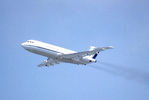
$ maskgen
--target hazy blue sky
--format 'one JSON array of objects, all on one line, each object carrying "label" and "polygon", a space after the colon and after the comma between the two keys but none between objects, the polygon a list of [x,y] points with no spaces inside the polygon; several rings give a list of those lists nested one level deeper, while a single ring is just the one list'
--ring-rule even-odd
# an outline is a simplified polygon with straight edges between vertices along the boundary
[{"label": "hazy blue sky", "polygon": [[[0,76],[0,100],[149,100],[149,27],[149,0],[0,0],[0,42],[1,48],[0,53],[1,57]],[[27,52],[19,45],[29,39],[34,39],[71,49],[77,51],[81,51],[88,50],[91,45],[99,47],[112,45],[116,48],[102,52],[101,52],[97,59],[98,63],[85,66],[62,63],[53,67],[45,68],[40,68],[36,66],[47,58]]]}]

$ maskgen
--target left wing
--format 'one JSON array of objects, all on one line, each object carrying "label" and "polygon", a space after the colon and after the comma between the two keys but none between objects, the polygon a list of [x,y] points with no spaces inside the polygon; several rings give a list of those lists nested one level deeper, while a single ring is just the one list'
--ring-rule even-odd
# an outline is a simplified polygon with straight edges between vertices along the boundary
[{"label": "left wing", "polygon": [[86,56],[94,55],[95,54],[108,49],[112,49],[114,47],[110,46],[108,47],[96,48],[96,49],[89,51],[80,52],[76,53],[68,54],[60,55],[64,58],[70,59],[73,58],[80,58],[80,59]]},{"label": "left wing", "polygon": [[46,66],[52,66],[56,64],[57,64],[61,63],[57,60],[52,59],[48,58],[48,59],[43,61],[42,63],[38,65],[39,67]]}]

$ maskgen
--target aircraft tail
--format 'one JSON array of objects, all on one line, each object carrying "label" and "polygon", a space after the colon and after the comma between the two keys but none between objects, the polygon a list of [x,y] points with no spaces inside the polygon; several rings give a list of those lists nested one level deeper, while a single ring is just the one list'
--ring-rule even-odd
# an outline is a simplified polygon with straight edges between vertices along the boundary
[{"label": "aircraft tail", "polygon": [[[97,48],[93,46],[90,46],[89,52],[90,51],[95,50]],[[98,55],[98,53],[95,54],[90,56],[94,59],[96,59],[96,58]]]}]

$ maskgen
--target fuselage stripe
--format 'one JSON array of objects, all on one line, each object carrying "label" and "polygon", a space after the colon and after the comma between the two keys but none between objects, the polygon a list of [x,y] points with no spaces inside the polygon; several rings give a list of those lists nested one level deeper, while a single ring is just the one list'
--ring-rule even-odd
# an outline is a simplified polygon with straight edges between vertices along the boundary
[{"label": "fuselage stripe", "polygon": [[46,50],[51,51],[56,53],[60,53],[55,51],[42,47],[30,45],[26,45],[29,46],[34,47]]}]

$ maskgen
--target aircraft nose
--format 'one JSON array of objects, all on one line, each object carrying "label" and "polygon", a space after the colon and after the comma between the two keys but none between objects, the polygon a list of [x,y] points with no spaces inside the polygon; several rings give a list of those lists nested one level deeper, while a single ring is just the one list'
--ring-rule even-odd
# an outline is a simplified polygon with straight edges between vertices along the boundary
[{"label": "aircraft nose", "polygon": [[24,47],[25,45],[25,43],[22,43],[21,46]]}]

